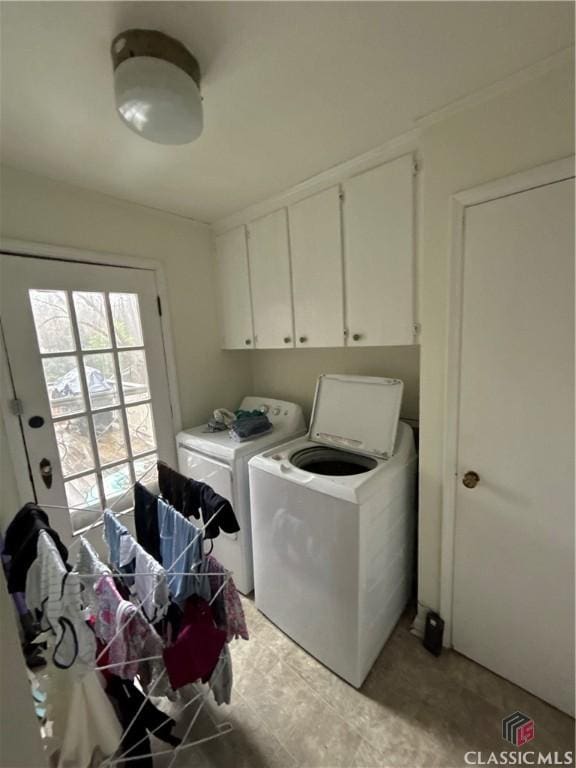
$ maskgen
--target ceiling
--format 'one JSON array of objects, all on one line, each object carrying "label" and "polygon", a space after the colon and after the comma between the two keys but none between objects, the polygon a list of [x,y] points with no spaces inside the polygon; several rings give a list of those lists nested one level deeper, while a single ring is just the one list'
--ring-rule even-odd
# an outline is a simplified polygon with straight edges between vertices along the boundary
[{"label": "ceiling", "polygon": [[[264,199],[334,165],[377,146],[413,127],[416,118],[573,44],[574,10],[573,3],[529,2],[1,2],[1,158],[7,164],[121,198],[210,222]],[[203,136],[192,144],[175,148],[155,145],[130,132],[115,114],[109,45],[114,35],[130,27],[156,28],[181,40],[198,58],[203,74],[205,125]]]}]

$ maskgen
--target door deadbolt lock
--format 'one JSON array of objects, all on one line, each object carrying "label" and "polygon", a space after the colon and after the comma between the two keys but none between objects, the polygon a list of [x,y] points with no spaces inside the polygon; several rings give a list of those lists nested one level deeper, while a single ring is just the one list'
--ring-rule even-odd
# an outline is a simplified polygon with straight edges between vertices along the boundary
[{"label": "door deadbolt lock", "polygon": [[463,485],[470,489],[474,489],[480,480],[479,474],[474,471],[469,471],[464,474],[462,481]]}]

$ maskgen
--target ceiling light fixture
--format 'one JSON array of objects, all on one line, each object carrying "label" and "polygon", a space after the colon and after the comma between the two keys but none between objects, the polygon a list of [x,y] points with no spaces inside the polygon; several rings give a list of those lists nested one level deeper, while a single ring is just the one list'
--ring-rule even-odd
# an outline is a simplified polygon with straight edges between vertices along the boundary
[{"label": "ceiling light fixture", "polygon": [[153,142],[170,145],[178,145],[190,143],[200,136],[203,128],[203,114],[200,90],[200,70],[197,60],[180,42],[169,36],[154,30],[131,29],[115,37],[112,43],[111,52],[113,62],[116,105],[120,117],[129,128],[141,136]]}]

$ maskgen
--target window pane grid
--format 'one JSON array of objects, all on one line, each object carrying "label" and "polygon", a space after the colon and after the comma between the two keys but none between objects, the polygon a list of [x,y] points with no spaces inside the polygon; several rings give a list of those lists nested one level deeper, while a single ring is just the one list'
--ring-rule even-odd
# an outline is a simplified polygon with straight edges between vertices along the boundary
[{"label": "window pane grid", "polygon": [[113,342],[115,349],[114,356],[114,365],[116,373],[116,379],[118,383],[118,392],[120,400],[120,407],[124,431],[126,438],[130,478],[132,485],[135,481],[133,462],[133,458],[129,429],[126,412],[126,404],[123,391],[121,375],[117,349],[117,333],[114,321],[109,292],[106,295],[106,310],[109,324],[112,329]]},{"label": "window pane grid", "polygon": [[[108,347],[82,350],[82,352],[87,354],[96,353],[102,353],[120,351],[124,352],[145,350],[145,347],[141,345],[135,346],[117,347],[113,339],[113,345]],[[44,352],[40,353],[43,358],[59,357],[65,355],[75,354],[77,350],[64,350],[66,351]]]},{"label": "window pane grid", "polygon": [[[97,441],[93,421],[91,417],[87,417],[90,440],[92,444],[92,452],[94,456],[96,475],[96,482],[101,504],[104,505],[104,490],[102,481]],[[77,350],[82,349],[78,325],[78,321],[73,300],[69,296],[69,303],[71,314],[72,328]],[[84,365],[79,361],[79,368],[81,385],[84,393],[85,403],[88,405],[90,401],[89,396],[89,388]]]},{"label": "window pane grid", "polygon": [[[142,477],[147,482],[157,459],[157,447],[144,339],[142,329],[138,294],[101,291],[63,291],[30,291],[30,295],[45,383],[51,410],[51,419],[57,440],[63,473],[68,504],[95,511],[113,503],[125,489]],[[52,322],[60,323],[65,332],[58,351],[42,329]]]}]

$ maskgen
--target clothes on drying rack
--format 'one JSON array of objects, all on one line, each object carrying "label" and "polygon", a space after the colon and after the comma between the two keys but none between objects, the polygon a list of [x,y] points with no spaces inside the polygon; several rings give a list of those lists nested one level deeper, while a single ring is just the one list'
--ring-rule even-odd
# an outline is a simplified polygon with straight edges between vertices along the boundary
[{"label": "clothes on drying rack", "polygon": [[97,582],[95,588],[98,604],[94,625],[94,631],[99,640],[108,646],[108,662],[115,665],[114,670],[115,674],[122,678],[133,679],[138,672],[142,672],[141,658],[156,656],[161,657],[163,648],[162,641],[152,626],[133,603],[123,599],[118,592],[111,576],[102,576]]},{"label": "clothes on drying rack", "polygon": [[159,498],[158,503],[158,512],[162,561],[168,574],[168,583],[170,592],[174,600],[178,603],[183,603],[190,595],[197,594],[209,597],[209,586],[204,578],[197,575],[203,560],[203,539],[202,532],[185,518],[172,506]]},{"label": "clothes on drying rack", "polygon": [[166,501],[187,518],[193,517],[198,520],[201,514],[205,527],[204,538],[209,539],[216,538],[221,530],[227,533],[237,533],[240,529],[230,502],[218,494],[208,485],[183,476],[161,461],[158,464],[158,476],[160,492]]},{"label": "clothes on drying rack", "polygon": [[85,601],[95,612],[97,600],[94,589],[98,577],[105,575],[111,575],[110,568],[101,561],[97,553],[88,540],[81,536],[79,546],[75,567],[80,577],[80,580],[84,588]]},{"label": "clothes on drying rack", "polygon": [[[230,575],[213,556],[204,556],[203,543],[210,515],[218,514],[219,523],[211,532],[214,537],[221,530],[239,530],[230,504],[206,485],[182,478],[183,483],[173,485],[190,515],[202,516],[206,530],[197,527],[166,500],[157,498],[142,486],[133,489],[140,508],[137,527],[147,546],[136,540],[110,509],[103,512],[103,534],[108,546],[108,563],[104,563],[86,537],[77,538],[78,553],[72,570],[67,561],[68,552],[50,526],[47,514],[34,505],[28,505],[15,516],[27,549],[19,561],[25,575],[26,599],[48,634],[47,644],[53,663],[46,668],[51,709],[57,722],[52,761],[60,768],[93,768],[116,752],[115,760],[128,760],[139,768],[153,768],[149,737],[153,733],[176,747],[180,741],[170,733],[175,722],[152,704],[149,696],[176,696],[173,688],[200,681],[208,683],[217,704],[230,702],[232,686],[231,657],[227,642],[235,637],[248,637],[242,607]],[[153,624],[165,628],[170,625],[177,626],[167,646]],[[162,565],[149,549],[162,558]],[[107,681],[105,693],[101,678]],[[214,609],[208,604],[214,598]]]},{"label": "clothes on drying rack", "polygon": [[117,517],[110,509],[105,509],[103,516],[103,527],[104,539],[108,545],[109,555],[109,564],[118,569],[124,567],[129,564],[133,557],[133,546],[130,534],[127,528],[119,521]]},{"label": "clothes on drying rack", "polygon": [[[222,588],[223,578],[226,572],[223,566],[210,554],[203,559],[202,571],[211,574],[209,577],[211,597],[216,596],[211,606],[217,627],[226,631],[227,643],[236,638],[241,638],[248,640],[249,636],[244,613],[238,592],[231,576],[225,583]],[[221,578],[218,574],[222,574]]]},{"label": "clothes on drying rack", "polygon": [[68,555],[67,549],[61,541],[59,535],[50,525],[48,515],[34,503],[27,503],[19,511],[6,529],[4,540],[4,554],[11,556],[8,584],[8,592],[24,592],[28,569],[37,556],[37,541],[40,531],[45,531],[52,539],[63,561],[66,562]]},{"label": "clothes on drying rack", "polygon": [[222,650],[217,664],[209,680],[209,684],[215,700],[218,705],[225,704],[230,704],[233,683],[232,662],[229,647],[226,643]]},{"label": "clothes on drying rack", "polygon": [[44,683],[47,703],[47,717],[52,723],[52,752],[57,756],[54,764],[59,768],[89,768],[100,765],[103,760],[113,755],[121,744],[122,728],[115,711],[104,690],[99,672],[92,671],[80,677],[71,670],[62,671],[51,667]]},{"label": "clothes on drying rack", "polygon": [[123,757],[131,758],[130,762],[125,764],[139,768],[153,768],[153,761],[148,733],[153,732],[156,737],[173,746],[178,746],[181,740],[170,733],[175,725],[174,720],[162,712],[148,700],[147,702],[142,694],[131,681],[123,680],[116,676],[111,676],[106,687],[106,691],[115,709],[124,730],[120,747],[119,760]]},{"label": "clothes on drying rack", "polygon": [[179,633],[174,643],[164,649],[164,661],[172,687],[176,690],[188,684],[201,680],[205,682],[210,679],[218,662],[222,649],[226,642],[226,633],[216,628],[210,607],[206,601],[196,595],[186,601],[182,623]]},{"label": "clothes on drying rack", "polygon": [[111,510],[104,510],[104,538],[108,545],[110,562],[119,569],[125,583],[138,598],[142,609],[148,621],[153,623],[161,619],[167,609],[169,601],[169,590],[166,570],[134,538],[123,524],[119,522]]},{"label": "clothes on drying rack", "polygon": [[158,562],[162,564],[160,548],[160,540],[158,524],[157,504],[158,498],[155,494],[151,493],[145,486],[137,482],[134,486],[134,516],[137,540],[146,551]]},{"label": "clothes on drying rack", "polygon": [[37,557],[28,570],[26,584],[26,602],[38,620],[43,631],[51,631],[55,637],[52,660],[56,666],[62,668],[69,668],[76,662],[82,662],[88,669],[94,666],[96,646],[94,635],[84,618],[81,593],[82,587],[78,573],[69,572],[54,541],[46,530],[41,530],[37,538]]}]

